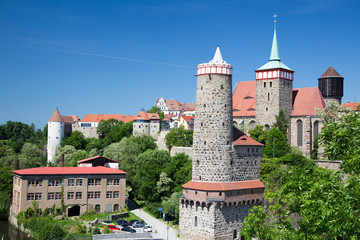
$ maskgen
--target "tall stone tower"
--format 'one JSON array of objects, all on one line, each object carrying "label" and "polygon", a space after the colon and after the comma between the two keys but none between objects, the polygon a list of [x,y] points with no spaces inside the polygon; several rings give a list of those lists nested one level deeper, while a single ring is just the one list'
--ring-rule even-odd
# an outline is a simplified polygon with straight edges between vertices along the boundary
[{"label": "tall stone tower", "polygon": [[52,162],[58,148],[59,148],[64,137],[65,127],[65,123],[57,108],[56,109],[52,115],[48,122],[48,130],[47,151],[47,159],[48,163]]},{"label": "tall stone tower", "polygon": [[239,140],[239,146],[235,149],[234,144],[232,118],[232,66],[223,60],[218,46],[212,61],[198,65],[197,74],[196,114],[195,119],[193,147],[194,151],[192,181],[183,185],[183,194],[180,200],[180,212],[179,233],[183,239],[235,239],[239,237],[243,219],[252,205],[261,203],[264,186],[259,180],[259,169],[260,157],[244,153],[262,153],[262,145],[244,135]]},{"label": "tall stone tower", "polygon": [[334,101],[340,104],[341,106],[341,100],[343,96],[343,82],[344,78],[332,67],[330,66],[325,72],[318,80],[318,86],[326,104],[327,104],[332,101]]},{"label": "tall stone tower", "polygon": [[264,65],[255,71],[256,87],[256,115],[255,115],[257,124],[265,126],[267,128],[271,126],[275,121],[275,117],[282,108],[285,113],[285,117],[289,118],[292,110],[292,91],[293,87],[294,71],[281,62],[277,43],[276,28],[276,19],[274,25],[274,32],[270,60]]}]

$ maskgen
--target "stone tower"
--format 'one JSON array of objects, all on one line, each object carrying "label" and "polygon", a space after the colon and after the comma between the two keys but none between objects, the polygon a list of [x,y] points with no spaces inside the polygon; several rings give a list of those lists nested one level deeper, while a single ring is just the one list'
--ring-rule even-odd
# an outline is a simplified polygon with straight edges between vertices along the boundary
[{"label": "stone tower", "polygon": [[57,108],[56,109],[52,115],[48,122],[48,130],[47,151],[47,159],[48,163],[52,162],[57,150],[60,146],[62,139],[63,141],[65,128],[65,123]]},{"label": "stone tower", "polygon": [[325,72],[318,80],[318,86],[326,104],[327,104],[332,101],[334,101],[340,104],[341,106],[341,100],[343,96],[343,82],[344,78],[332,67],[330,66]]},{"label": "stone tower", "polygon": [[274,32],[270,60],[264,65],[255,71],[256,87],[256,124],[265,126],[267,128],[271,126],[275,121],[275,117],[279,112],[282,108],[286,117],[289,118],[292,110],[292,91],[293,87],[294,71],[281,62],[277,43],[276,28],[276,19],[274,25]]},{"label": "stone tower", "polygon": [[243,219],[252,205],[261,203],[264,186],[259,180],[259,169],[260,157],[249,156],[248,154],[242,155],[242,152],[262,152],[262,145],[257,142],[245,145],[251,141],[246,135],[242,135],[238,148],[234,148],[234,142],[232,119],[232,66],[223,60],[218,46],[213,59],[208,63],[198,65],[197,72],[196,114],[195,119],[193,148],[194,154],[192,169],[192,181],[183,185],[183,194],[180,200],[180,212],[179,233],[183,239],[235,239],[239,237]]}]

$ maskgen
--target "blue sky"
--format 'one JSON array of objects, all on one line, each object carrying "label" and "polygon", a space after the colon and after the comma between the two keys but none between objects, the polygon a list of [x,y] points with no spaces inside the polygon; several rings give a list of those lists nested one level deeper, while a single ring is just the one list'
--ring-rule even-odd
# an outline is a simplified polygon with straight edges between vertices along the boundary
[{"label": "blue sky", "polygon": [[36,1],[0,0],[0,80],[1,84],[0,105],[0,125],[9,120],[35,124],[37,128],[43,128],[57,106],[62,115],[78,115],[81,119],[86,113],[135,114],[142,108],[149,109],[158,97],[171,98],[184,102],[195,102],[196,68],[198,64],[211,60],[218,44],[221,49],[224,60],[233,65],[233,82],[254,80],[254,70],[266,63],[269,58],[273,31],[273,14],[277,14],[277,33],[281,60],[295,71],[294,88],[317,86],[317,79],[331,65],[345,78],[343,102],[359,101],[360,27],[360,1],[354,0],[260,0],[206,1],[134,0],[94,1],[88,0]]}]

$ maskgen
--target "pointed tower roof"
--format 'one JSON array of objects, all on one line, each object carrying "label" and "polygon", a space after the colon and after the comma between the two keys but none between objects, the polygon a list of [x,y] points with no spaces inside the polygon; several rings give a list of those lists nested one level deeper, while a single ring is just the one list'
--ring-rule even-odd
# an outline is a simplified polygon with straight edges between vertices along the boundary
[{"label": "pointed tower roof", "polygon": [[197,71],[197,75],[212,74],[219,74],[232,75],[232,67],[230,64],[223,60],[220,49],[218,45],[214,55],[214,58],[208,63],[203,63],[198,65]]},{"label": "pointed tower roof", "polygon": [[335,77],[339,77],[343,78],[342,77],[331,65],[323,74],[320,78]]},{"label": "pointed tower roof", "polygon": [[56,108],[56,109],[52,115],[48,122],[64,122],[64,121],[58,110],[58,108]]},{"label": "pointed tower roof", "polygon": [[219,46],[218,44],[215,54],[214,55],[213,61],[212,59],[210,62],[211,63],[221,63],[219,64],[224,63],[226,62],[223,60]]},{"label": "pointed tower roof", "polygon": [[283,63],[282,63],[280,59],[277,41],[276,26],[276,19],[274,22],[274,32],[272,46],[269,62],[264,65],[258,69],[257,70],[273,69],[277,68],[281,68],[293,71]]}]

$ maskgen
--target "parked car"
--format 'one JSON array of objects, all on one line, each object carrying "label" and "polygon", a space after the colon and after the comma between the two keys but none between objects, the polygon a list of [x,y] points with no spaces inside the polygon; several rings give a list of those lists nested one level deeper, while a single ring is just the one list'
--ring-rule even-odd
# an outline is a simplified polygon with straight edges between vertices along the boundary
[{"label": "parked car", "polygon": [[123,227],[121,230],[123,231],[132,232],[130,233],[135,233],[136,231],[136,230],[128,226]]},{"label": "parked car", "polygon": [[128,226],[128,222],[126,220],[122,219],[119,220],[115,222],[118,223],[116,224],[123,226]]},{"label": "parked car", "polygon": [[142,221],[137,221],[135,222],[131,225],[135,228],[144,227],[146,224]]},{"label": "parked car", "polygon": [[102,221],[101,224],[106,225],[114,224],[110,221]]},{"label": "parked car", "polygon": [[111,230],[116,230],[120,231],[120,228],[115,226],[116,225],[108,225],[108,228]]},{"label": "parked car", "polygon": [[152,232],[152,226],[147,225],[145,226],[144,227],[143,231],[146,232]]},{"label": "parked car", "polygon": [[139,220],[131,220],[128,222],[128,226],[132,226],[133,223]]}]

